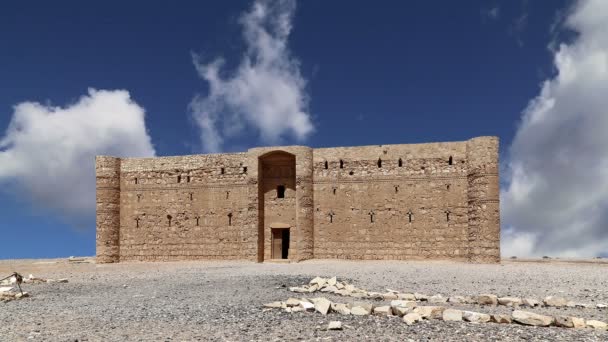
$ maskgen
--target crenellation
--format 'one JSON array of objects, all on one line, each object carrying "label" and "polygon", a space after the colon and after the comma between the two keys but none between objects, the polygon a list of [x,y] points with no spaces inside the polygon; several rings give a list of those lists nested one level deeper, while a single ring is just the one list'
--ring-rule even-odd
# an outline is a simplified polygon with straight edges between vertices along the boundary
[{"label": "crenellation", "polygon": [[293,146],[254,148],[241,153],[149,158],[124,158],[100,157],[96,158],[97,180],[97,253],[99,262],[115,262],[122,260],[246,259],[256,261],[285,258],[296,261],[314,258],[328,258],[369,260],[450,259],[480,262],[497,262],[500,251],[498,164],[498,138],[480,137],[463,142],[328,148],[313,149],[305,146]]}]

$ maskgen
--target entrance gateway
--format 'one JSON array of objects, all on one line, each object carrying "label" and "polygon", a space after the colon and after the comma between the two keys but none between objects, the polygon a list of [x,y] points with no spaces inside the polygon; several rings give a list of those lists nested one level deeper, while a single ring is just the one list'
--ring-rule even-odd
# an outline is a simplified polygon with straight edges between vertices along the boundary
[{"label": "entrance gateway", "polygon": [[290,238],[290,228],[272,228],[272,259],[288,259],[289,244]]}]

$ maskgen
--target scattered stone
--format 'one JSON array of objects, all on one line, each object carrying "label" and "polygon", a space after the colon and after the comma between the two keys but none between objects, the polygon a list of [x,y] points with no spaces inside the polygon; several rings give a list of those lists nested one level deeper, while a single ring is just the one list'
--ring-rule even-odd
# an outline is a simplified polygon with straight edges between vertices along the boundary
[{"label": "scattered stone", "polygon": [[393,315],[401,317],[408,313],[409,313],[414,309],[407,307],[402,307],[398,306],[396,307],[392,307],[392,309]]},{"label": "scattered stone", "polygon": [[435,295],[428,298],[428,301],[431,303],[443,303],[447,302],[448,299],[439,294],[437,295]]},{"label": "scattered stone", "polygon": [[498,299],[496,295],[490,294],[482,294],[477,297],[477,303],[483,305],[497,305],[498,303]]},{"label": "scattered stone", "polygon": [[410,293],[398,293],[397,295],[399,300],[403,300],[416,301],[416,298],[414,294]]},{"label": "scattered stone", "polygon": [[390,304],[391,307],[398,307],[413,308],[417,306],[417,304],[415,301],[403,300],[392,300]]},{"label": "scattered stone", "polygon": [[314,307],[316,311],[320,312],[321,314],[326,315],[329,311],[331,304],[331,303],[328,299],[324,298],[317,298],[314,303]]},{"label": "scattered stone", "polygon": [[558,307],[562,307],[567,305],[567,300],[563,298],[559,297],[551,296],[547,296],[543,301],[545,305],[549,306]]},{"label": "scattered stone", "polygon": [[354,303],[350,309],[352,315],[369,315],[371,314],[373,309],[373,305],[372,304],[364,303],[356,303],[358,302]]},{"label": "scattered stone", "polygon": [[573,326],[575,329],[580,328],[584,328],[586,327],[586,323],[584,319],[582,318],[576,317],[572,317]]},{"label": "scattered stone", "polygon": [[333,277],[328,280],[327,279],[327,284],[330,286],[335,286],[337,283],[337,279],[335,276]]},{"label": "scattered stone", "polygon": [[485,323],[490,321],[491,317],[487,314],[470,311],[463,311],[463,319],[468,322],[477,323]]},{"label": "scattered stone", "polygon": [[442,314],[445,309],[444,307],[440,306],[419,306],[414,309],[414,313],[418,313],[422,318],[432,319],[430,318],[436,319],[440,319],[442,318]]},{"label": "scattered stone", "polygon": [[380,315],[385,316],[392,315],[392,308],[389,306],[378,306],[380,307],[376,307],[373,309],[373,313],[376,315]]},{"label": "scattered stone", "polygon": [[351,314],[351,310],[346,306],[348,305],[341,303],[332,303],[331,307],[332,311],[336,312],[343,315],[349,315]]},{"label": "scattered stone", "polygon": [[303,309],[308,311],[309,310],[311,311],[315,309],[315,307],[313,303],[306,301],[300,301],[300,305]]},{"label": "scattered stone", "polygon": [[301,293],[305,293],[309,292],[307,288],[299,287],[291,287],[288,289],[292,292]]},{"label": "scattered stone", "polygon": [[336,286],[331,285],[327,286],[322,289],[321,288],[321,292],[328,292],[335,293],[339,290],[335,287]]},{"label": "scattered stone", "polygon": [[516,310],[512,312],[512,317],[514,321],[524,325],[541,326],[547,326],[551,325],[554,321],[553,317],[542,315],[524,311]]},{"label": "scattered stone", "polygon": [[285,303],[287,307],[292,307],[299,306],[300,304],[300,300],[295,298],[288,298],[285,302]]},{"label": "scattered stone", "polygon": [[465,297],[461,296],[451,296],[453,297],[449,297],[448,302],[453,303],[465,303],[466,301]]},{"label": "scattered stone", "polygon": [[422,301],[427,301],[429,297],[429,296],[424,294],[418,293],[414,293],[415,300]]},{"label": "scattered stone", "polygon": [[15,298],[18,299],[22,298],[29,297],[29,293],[27,292],[21,292],[23,293],[19,293],[15,294]]},{"label": "scattered stone", "polygon": [[417,313],[409,313],[403,316],[403,320],[407,325],[411,325],[422,320],[422,317]]},{"label": "scattered stone", "polygon": [[603,309],[608,308],[608,305],[606,304],[605,304],[600,303],[596,304],[596,307],[599,309]]},{"label": "scattered stone", "polygon": [[541,302],[535,299],[529,298],[524,298],[522,301],[523,304],[527,306],[533,307],[540,306],[541,304]]},{"label": "scattered stone", "polygon": [[510,315],[502,314],[495,314],[491,315],[491,321],[495,323],[504,324],[508,324],[512,323],[512,319]]},{"label": "scattered stone", "polygon": [[556,316],[555,319],[555,325],[559,327],[571,328],[575,328],[574,327],[573,317],[563,316]]},{"label": "scattered stone", "polygon": [[319,288],[323,286],[326,282],[327,280],[323,278],[319,277],[314,277],[309,283],[310,286],[317,284]]},{"label": "scattered stone", "polygon": [[463,317],[463,313],[461,310],[449,309],[445,309],[442,314],[442,317],[444,321],[462,321]]},{"label": "scattered stone", "polygon": [[587,320],[586,323],[587,326],[593,328],[597,330],[606,330],[608,329],[608,325],[607,323],[595,320]]},{"label": "scattered stone", "polygon": [[519,307],[522,303],[522,302],[521,298],[515,297],[500,297],[502,298],[498,298],[498,303],[502,305],[513,307]]},{"label": "scattered stone", "polygon": [[342,330],[342,322],[340,321],[330,321],[327,328],[329,330]]},{"label": "scattered stone", "polygon": [[390,292],[382,295],[383,299],[386,300],[394,300],[398,299],[398,295],[396,293],[392,293]]}]

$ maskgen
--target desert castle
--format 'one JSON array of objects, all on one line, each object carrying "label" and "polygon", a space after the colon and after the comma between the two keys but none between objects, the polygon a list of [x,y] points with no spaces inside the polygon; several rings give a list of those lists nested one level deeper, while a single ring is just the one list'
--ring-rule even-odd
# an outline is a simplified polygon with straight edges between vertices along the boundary
[{"label": "desert castle", "polygon": [[138,260],[244,259],[261,262],[272,259],[304,260],[314,258],[360,259],[449,259],[478,262],[498,262],[500,257],[498,137],[478,137],[462,142],[455,142],[327,148],[292,146],[252,148],[248,152],[149,158],[120,158],[101,156],[96,157],[97,223],[96,247],[98,263]]}]

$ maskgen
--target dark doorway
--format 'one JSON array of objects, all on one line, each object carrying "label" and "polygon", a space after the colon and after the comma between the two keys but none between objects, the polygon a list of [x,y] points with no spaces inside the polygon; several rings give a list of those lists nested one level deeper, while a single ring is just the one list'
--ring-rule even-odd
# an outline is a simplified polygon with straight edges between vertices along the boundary
[{"label": "dark doorway", "polygon": [[290,232],[289,227],[285,229],[272,229],[272,259],[288,259],[288,255],[290,236]]}]

